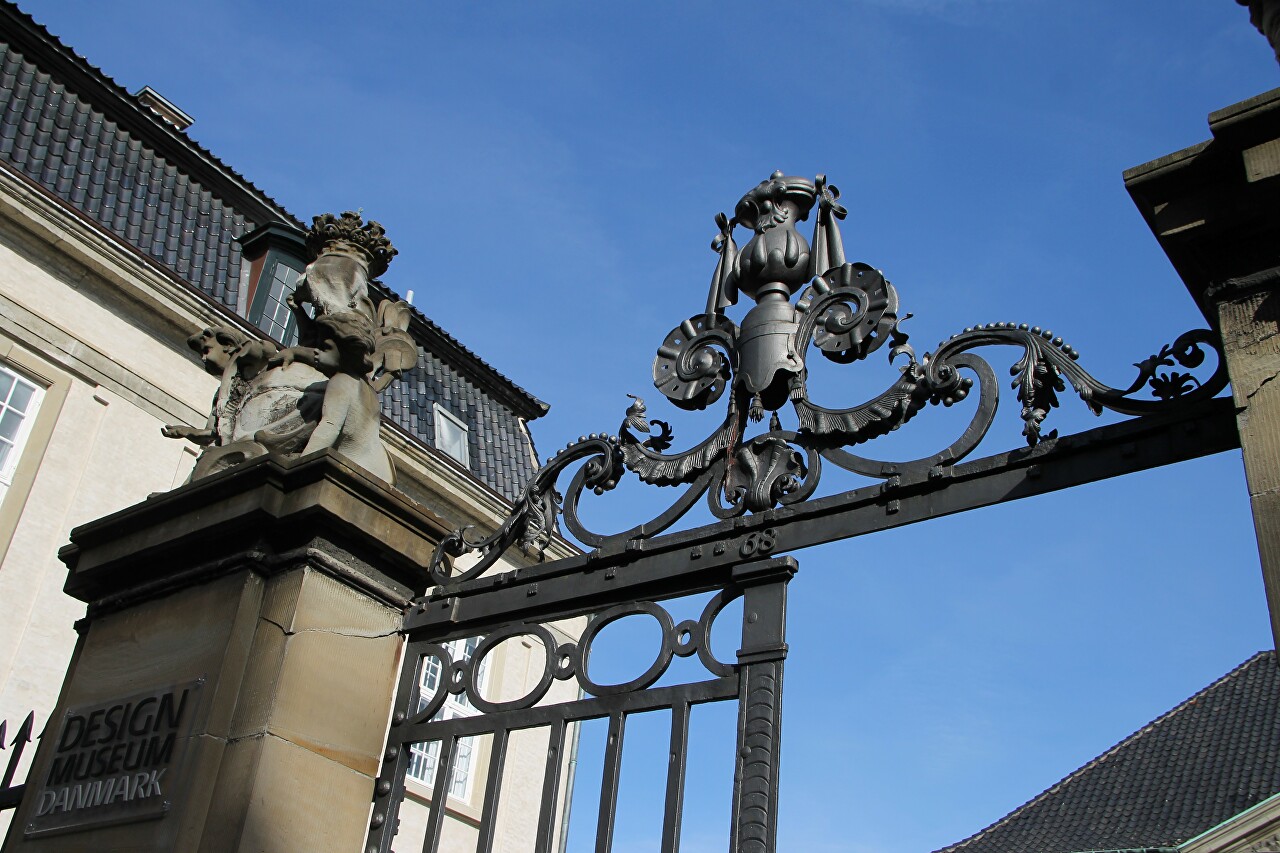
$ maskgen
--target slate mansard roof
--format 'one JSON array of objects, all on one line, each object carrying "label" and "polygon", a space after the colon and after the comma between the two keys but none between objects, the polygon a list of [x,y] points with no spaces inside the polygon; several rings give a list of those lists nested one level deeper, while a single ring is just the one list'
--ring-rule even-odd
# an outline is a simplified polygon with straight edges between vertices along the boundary
[{"label": "slate mansard roof", "polygon": [[1280,671],[1274,651],[1259,654],[991,826],[937,853],[1077,853],[1084,851],[1168,850],[1193,838],[1280,792]]},{"label": "slate mansard roof", "polygon": [[[0,162],[192,285],[222,307],[235,313],[239,307],[242,258],[236,238],[271,222],[301,228],[301,221],[207,150],[139,104],[136,99],[12,4],[0,0]],[[382,396],[383,411],[393,422],[420,440],[434,445],[436,402],[469,425],[471,472],[504,497],[513,501],[537,468],[532,443],[521,422],[545,415],[548,406],[495,370],[433,322],[416,311],[410,328],[421,348],[418,366]]]}]

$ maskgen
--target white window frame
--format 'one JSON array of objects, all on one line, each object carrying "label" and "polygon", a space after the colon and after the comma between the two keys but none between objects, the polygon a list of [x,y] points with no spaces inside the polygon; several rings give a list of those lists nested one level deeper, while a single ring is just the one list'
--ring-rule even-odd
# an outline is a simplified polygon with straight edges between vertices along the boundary
[{"label": "white window frame", "polygon": [[33,391],[13,440],[13,445],[0,468],[0,496],[3,496],[11,484],[44,398],[46,388],[43,384],[14,368],[8,362],[0,362],[0,372],[11,378],[13,383],[8,392],[0,401],[0,418],[9,410],[8,404],[14,390],[20,385],[30,387]]},{"label": "white window frame", "polygon": [[[469,428],[465,422],[442,407],[439,403],[434,403],[436,448],[465,467],[470,469],[469,450]],[[460,441],[458,445],[461,451],[461,456],[450,451],[443,439],[443,435],[447,428],[455,428],[460,434]]]},{"label": "white window frame", "polygon": [[[449,798],[469,803],[474,789],[474,765],[478,751],[478,737],[470,736],[459,739],[456,747],[448,794]],[[439,741],[412,744],[407,777],[434,790],[440,745]],[[419,675],[420,690],[419,709],[425,707],[438,690],[447,690],[447,685],[441,681],[449,676],[438,659],[429,657],[424,660]],[[455,695],[449,694],[432,720],[453,719],[475,715],[479,712],[469,701],[465,692]],[[469,660],[484,638],[480,636],[453,641],[443,644],[454,662]],[[475,679],[476,688],[483,692],[487,684],[488,659],[481,661]]]}]

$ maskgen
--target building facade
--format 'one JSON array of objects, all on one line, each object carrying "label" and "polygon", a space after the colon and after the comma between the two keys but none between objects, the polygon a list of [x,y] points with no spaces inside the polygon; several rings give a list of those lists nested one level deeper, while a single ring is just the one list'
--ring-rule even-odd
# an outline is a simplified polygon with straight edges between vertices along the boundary
[{"label": "building facade", "polygon": [[[226,325],[288,345],[295,333],[284,301],[305,264],[301,221],[183,132],[190,118],[149,88],[130,95],[12,4],[0,3],[0,600],[7,604],[0,622],[0,719],[21,720],[31,708],[42,722],[55,703],[85,607],[61,591],[67,572],[57,556],[73,527],[180,485],[189,477],[199,448],[161,436],[164,424],[203,425],[217,384],[187,349],[186,337],[207,326]],[[396,468],[397,487],[452,525],[490,528],[503,518],[539,465],[526,424],[545,413],[548,406],[509,380],[416,310],[408,328],[419,348],[418,364],[382,394],[383,436]],[[484,743],[476,743],[456,768],[450,804],[462,841],[483,794]],[[485,678],[495,691],[519,690],[530,648],[516,643],[491,656]],[[411,768],[410,802],[426,802],[435,761],[425,749]],[[571,554],[570,546],[556,539],[546,557]],[[390,298],[391,288],[374,282],[375,298]],[[535,558],[515,554],[499,571]],[[466,714],[471,709],[453,702],[445,713]],[[420,819],[407,807],[406,827]]]}]

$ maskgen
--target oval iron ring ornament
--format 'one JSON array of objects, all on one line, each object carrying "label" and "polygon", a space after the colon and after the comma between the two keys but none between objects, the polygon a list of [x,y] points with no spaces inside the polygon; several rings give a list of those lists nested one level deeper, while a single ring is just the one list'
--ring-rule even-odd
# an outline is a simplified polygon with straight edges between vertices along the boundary
[{"label": "oval iron ring ornament", "polygon": [[[448,674],[452,671],[454,664],[448,651],[441,643],[431,643],[421,648],[415,690],[420,709],[407,719],[406,724],[413,725],[428,721],[438,712],[449,694]],[[435,692],[429,701],[423,706],[421,697],[422,685],[422,669],[429,657],[435,657],[440,663],[440,671]]]},{"label": "oval iron ring ornament", "polygon": [[[674,651],[674,624],[669,614],[654,602],[639,601],[617,605],[599,613],[588,625],[579,639],[580,659],[578,680],[583,689],[596,696],[620,694],[648,688],[665,672],[672,659]],[[592,680],[588,673],[591,644],[604,627],[626,616],[646,613],[653,616],[661,628],[661,638],[659,654],[650,667],[638,677],[630,681],[612,685],[601,685]]]},{"label": "oval iron ring ornament", "polygon": [[714,623],[724,608],[741,596],[741,589],[732,588],[719,591],[708,601],[698,621],[698,634],[694,637],[697,647],[696,651],[699,658],[708,671],[717,676],[722,677],[733,675],[736,670],[734,665],[721,662],[714,655],[711,645],[711,635]]},{"label": "oval iron ring ornament", "polygon": [[[531,707],[544,697],[553,681],[556,667],[556,641],[545,626],[533,624],[518,624],[503,629],[486,637],[479,645],[471,657],[466,677],[466,692],[472,705],[483,713],[497,713]],[[521,698],[505,701],[489,701],[482,696],[476,683],[476,676],[480,669],[480,664],[489,653],[504,641],[522,635],[536,636],[542,643],[545,653],[542,675],[535,686]]]}]

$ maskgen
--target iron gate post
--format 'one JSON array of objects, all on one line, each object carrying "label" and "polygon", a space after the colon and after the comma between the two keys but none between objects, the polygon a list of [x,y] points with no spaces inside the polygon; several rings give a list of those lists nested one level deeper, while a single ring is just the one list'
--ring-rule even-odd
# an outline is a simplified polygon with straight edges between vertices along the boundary
[{"label": "iron gate post", "polygon": [[787,653],[785,634],[786,590],[798,567],[795,558],[783,557],[736,566],[732,574],[734,580],[743,590],[742,641],[737,660],[742,668],[739,705],[738,734],[733,801],[733,819],[730,849],[736,853],[773,853],[776,847],[778,783],[780,764],[783,663]]}]

